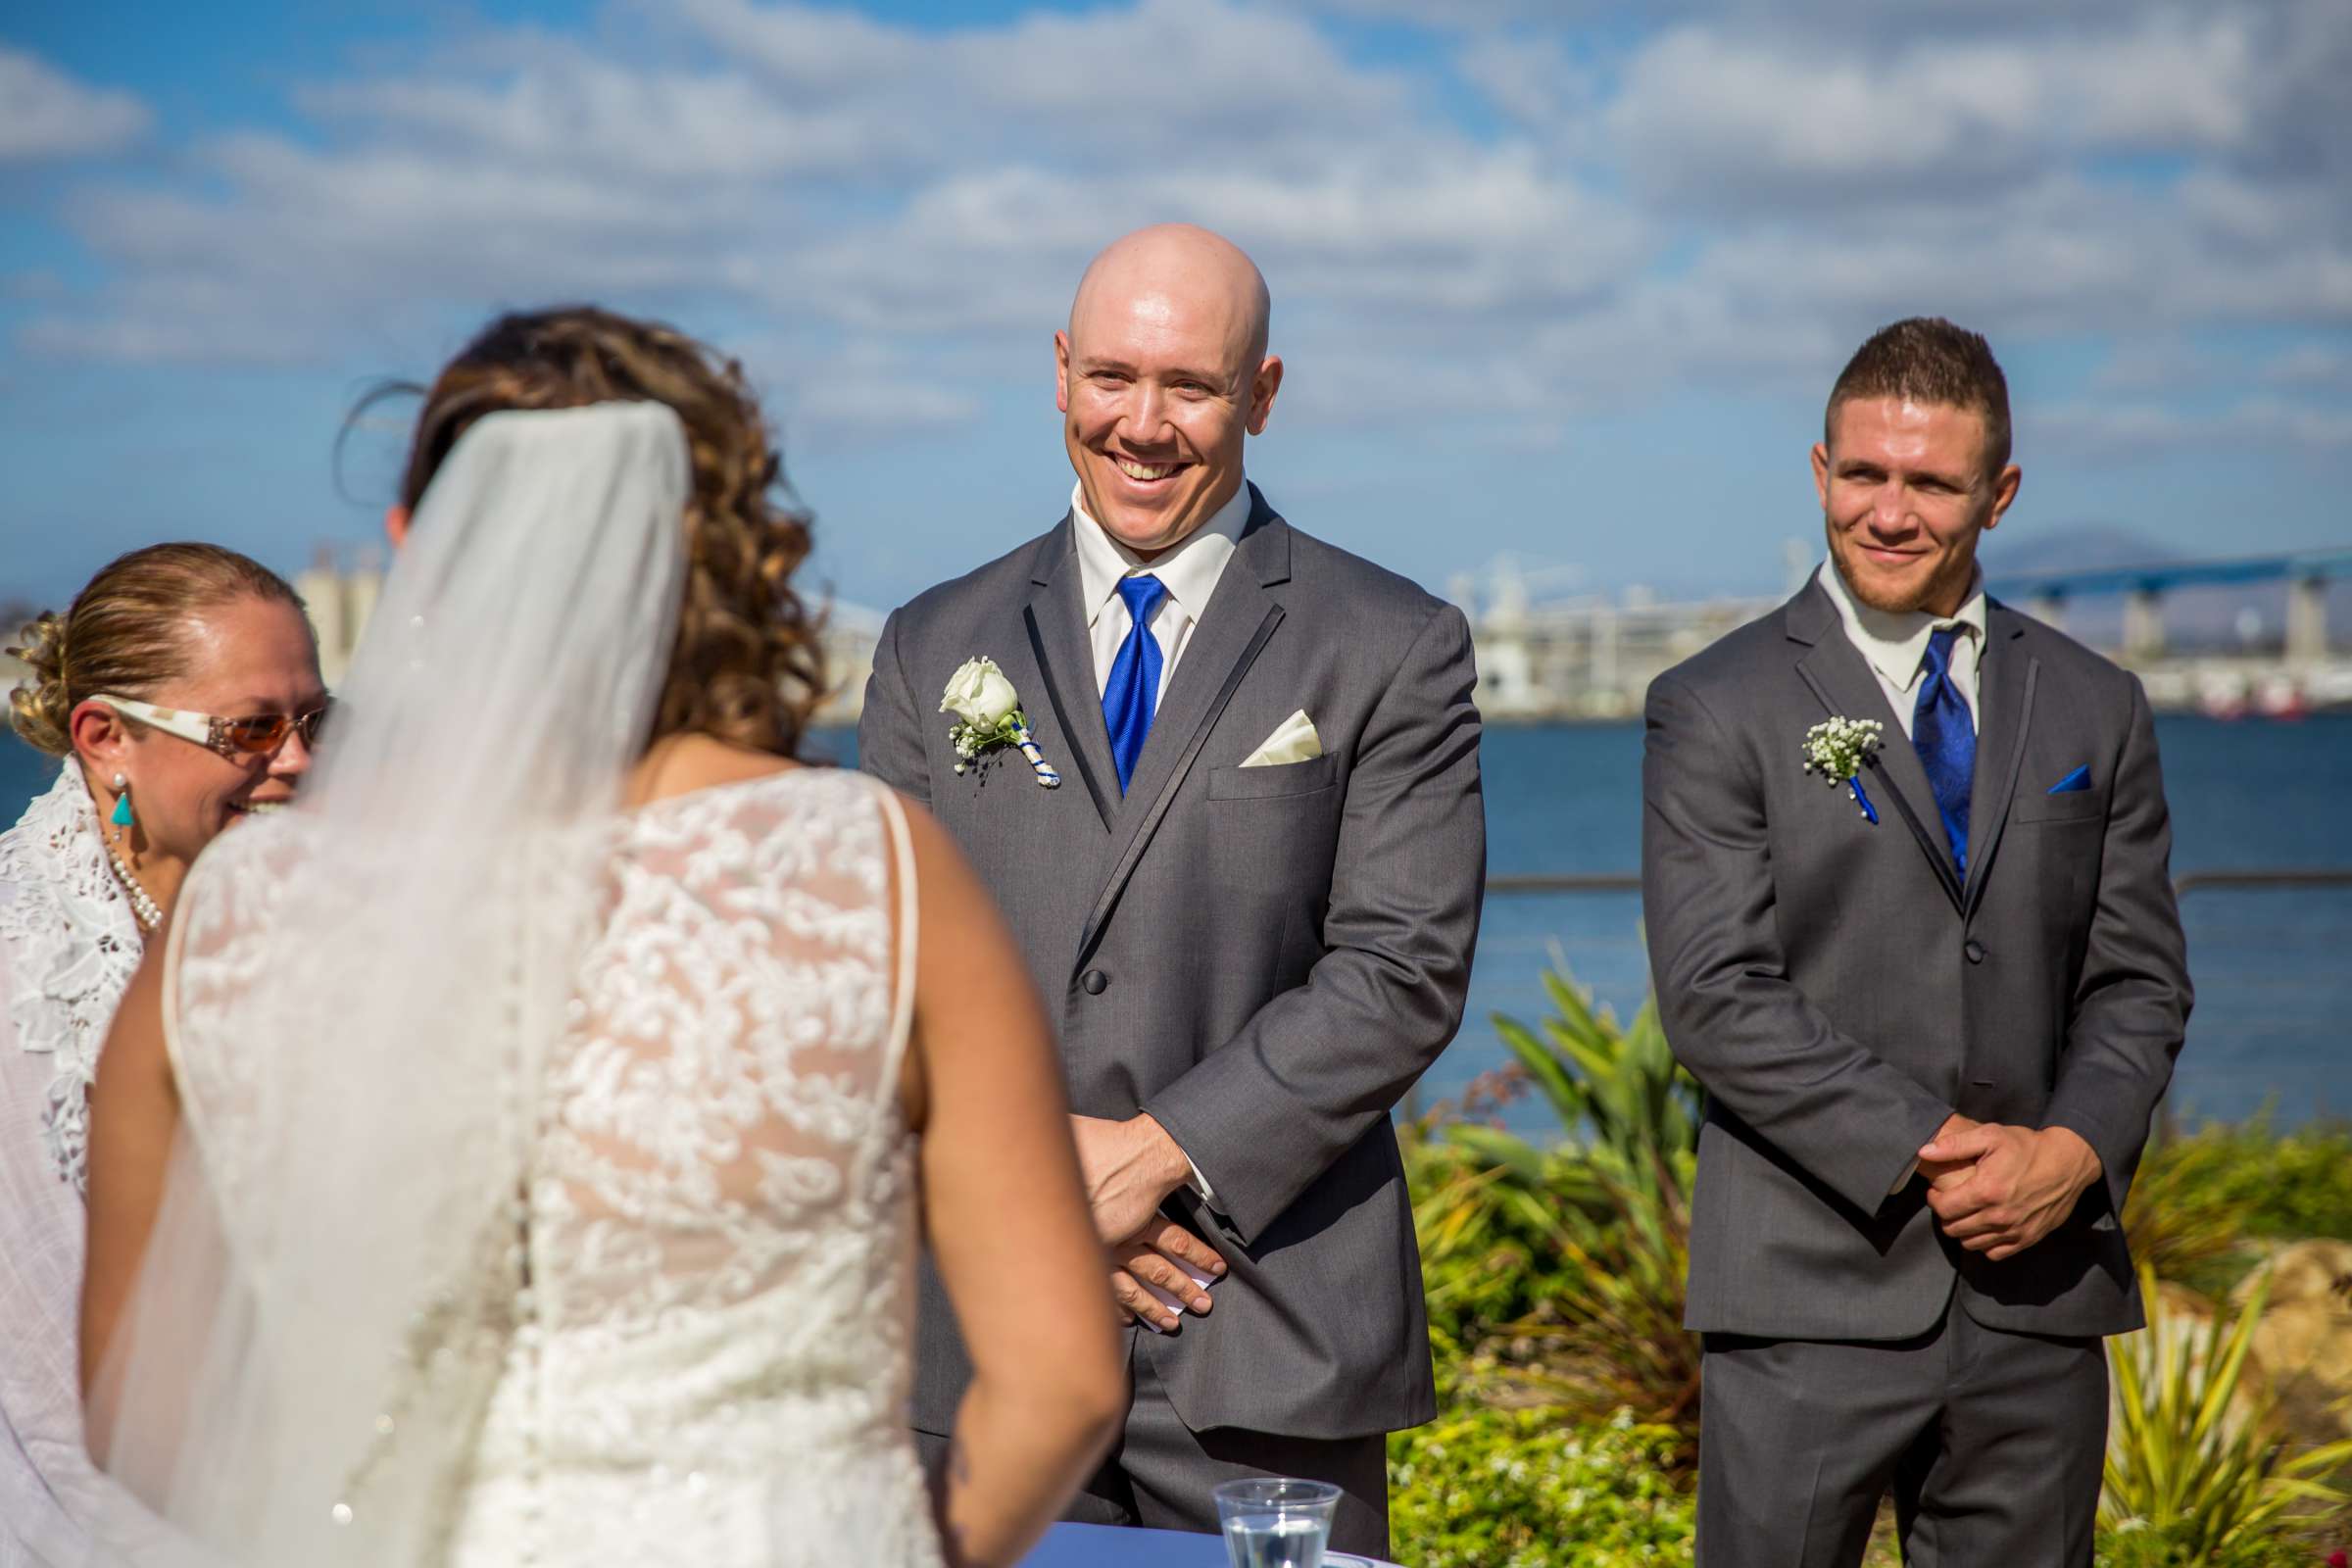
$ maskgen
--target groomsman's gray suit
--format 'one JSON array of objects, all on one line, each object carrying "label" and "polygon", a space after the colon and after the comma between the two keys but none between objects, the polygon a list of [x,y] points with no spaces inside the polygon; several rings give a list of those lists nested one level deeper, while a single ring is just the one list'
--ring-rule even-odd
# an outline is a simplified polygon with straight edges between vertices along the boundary
[{"label": "groomsman's gray suit", "polygon": [[[2169,872],[2170,828],[2149,710],[2136,679],[2047,627],[1995,602],[1988,608],[1966,880],[1956,876],[1925,769],[1820,582],[1659,678],[1648,693],[1643,833],[1645,914],[1657,996],[1671,1046],[1708,1091],[1693,1208],[1687,1326],[1709,1335],[1702,1461],[1741,1470],[1718,1495],[1790,1499],[1774,1517],[1732,1516],[1702,1500],[1701,1550],[1715,1563],[1838,1561],[1841,1505],[1892,1486],[1900,1508],[1916,1508],[1924,1488],[2000,1532],[2038,1530],[2053,1562],[2088,1546],[2088,1519],[2018,1518],[2062,1471],[2067,1496],[2096,1495],[2105,1404],[2095,1338],[2138,1327],[2142,1310],[2118,1219],[2184,1027],[2191,995]],[[2104,1177],[2040,1244],[1996,1263],[1941,1235],[1911,1164],[1954,1110],[1983,1122],[2074,1129],[2099,1157]],[[1881,721],[1886,743],[1862,778],[1880,820],[1801,767],[1806,729],[1834,714]],[[1997,1354],[2004,1370],[1909,1446],[1919,1389],[1950,1388]],[[1954,1526],[1914,1560],[1971,1564],[1969,1526]],[[2090,787],[2051,792],[2081,766]]]},{"label": "groomsman's gray suit", "polygon": [[[929,808],[959,843],[1004,909],[1058,1026],[1073,1110],[1113,1119],[1149,1111],[1196,1163],[1223,1212],[1180,1189],[1166,1208],[1214,1245],[1230,1265],[1209,1314],[1163,1338],[1138,1329],[1128,1446],[1197,1451],[1186,1475],[1132,1478],[1161,1494],[1142,1520],[1216,1529],[1209,1485],[1239,1470],[1333,1473],[1359,1495],[1345,1509],[1335,1544],[1379,1553],[1386,1544],[1380,1435],[1431,1419],[1434,1396],[1418,1253],[1390,1111],[1459,1025],[1484,886],[1484,828],[1472,650],[1463,615],[1408,582],[1290,527],[1252,487],[1250,520],[1169,682],[1125,796],[1118,787],[1083,614],[1071,521],[895,612],[882,633],[859,732],[860,765]],[[1040,789],[1018,755],[958,777],[939,694],[958,664],[993,657],[1015,686],[1042,753],[1063,775],[1059,789]],[[914,1425],[944,1435],[970,1372],[946,1297],[925,1269]],[[1325,755],[1289,765],[1238,766],[1298,709],[1315,724]]]}]

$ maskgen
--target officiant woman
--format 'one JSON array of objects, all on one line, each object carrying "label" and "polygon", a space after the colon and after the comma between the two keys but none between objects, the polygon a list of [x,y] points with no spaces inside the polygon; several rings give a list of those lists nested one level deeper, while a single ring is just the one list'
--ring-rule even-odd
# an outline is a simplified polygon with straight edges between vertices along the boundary
[{"label": "officiant woman", "polygon": [[55,782],[0,839],[0,1568],[81,1562],[106,1481],[86,1458],[76,1379],[75,1324],[83,1260],[87,1102],[99,1048],[122,994],[192,860],[219,832],[289,802],[307,766],[326,704],[312,631],[299,597],[282,578],[244,556],[210,545],[178,542],[135,551],[103,567],[62,614],[42,613],[10,649],[31,671],[10,700],[16,735],[61,761]]}]

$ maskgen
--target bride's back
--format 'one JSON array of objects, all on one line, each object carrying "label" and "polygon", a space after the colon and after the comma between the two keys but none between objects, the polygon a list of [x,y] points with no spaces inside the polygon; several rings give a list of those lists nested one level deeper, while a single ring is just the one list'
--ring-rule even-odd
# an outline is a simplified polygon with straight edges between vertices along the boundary
[{"label": "bride's back", "polygon": [[519,1237],[524,1260],[514,1335],[472,1468],[456,1561],[510,1562],[536,1551],[558,1560],[791,1561],[788,1534],[883,1563],[920,1562],[930,1550],[920,1484],[904,1430],[913,1237],[911,1145],[897,1095],[911,981],[911,867],[896,800],[859,775],[797,769],[656,800],[615,822],[607,862],[607,916],[584,954],[561,1039],[546,1064]]}]

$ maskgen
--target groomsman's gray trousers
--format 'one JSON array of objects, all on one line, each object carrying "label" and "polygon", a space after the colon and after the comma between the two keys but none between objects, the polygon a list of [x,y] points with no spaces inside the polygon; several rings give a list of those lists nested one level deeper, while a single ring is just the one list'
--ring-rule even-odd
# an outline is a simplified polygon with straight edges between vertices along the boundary
[{"label": "groomsman's gray trousers", "polygon": [[[1385,1559],[1389,1545],[1385,1438],[1378,1435],[1337,1440],[1300,1439],[1226,1429],[1193,1432],[1175,1412],[1141,1342],[1145,1329],[1131,1330],[1131,1404],[1119,1440],[1062,1515],[1072,1522],[1219,1533],[1213,1489],[1226,1481],[1271,1475],[1331,1482],[1342,1489],[1330,1543],[1335,1550]],[[925,1466],[936,1475],[943,1463],[948,1440],[918,1429],[914,1435]]]},{"label": "groomsman's gray trousers", "polygon": [[1891,1490],[1909,1568],[2088,1568],[2108,1417],[2106,1365],[2099,1340],[2010,1334],[1979,1326],[1955,1299],[1936,1328],[1915,1339],[1887,1343],[1771,1341],[1709,1333],[1703,1360],[1697,1561],[1704,1568],[1850,1568],[1861,1561],[1881,1499]]}]

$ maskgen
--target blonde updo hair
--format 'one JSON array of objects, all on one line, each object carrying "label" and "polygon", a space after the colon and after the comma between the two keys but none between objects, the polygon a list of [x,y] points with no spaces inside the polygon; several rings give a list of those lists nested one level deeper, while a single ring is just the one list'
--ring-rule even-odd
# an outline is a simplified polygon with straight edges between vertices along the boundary
[{"label": "blonde updo hair", "polygon": [[611,401],[660,401],[677,414],[687,437],[693,486],[682,519],[689,567],[679,623],[649,742],[694,732],[779,756],[793,756],[825,684],[819,621],[792,587],[792,577],[812,548],[808,518],[785,499],[781,461],[758,401],[739,363],[672,327],[583,305],[504,315],[487,325],[425,388],[387,385],[364,400],[345,430],[380,396],[421,391],[422,400],[400,485],[399,503],[413,514],[458,438],[484,415],[507,410],[554,410]]},{"label": "blonde updo hair", "polygon": [[43,612],[22,629],[19,645],[5,650],[28,665],[32,676],[11,693],[10,723],[22,740],[59,759],[72,754],[71,717],[78,704],[103,693],[142,699],[188,672],[191,623],[207,612],[249,597],[304,609],[298,593],[276,573],[237,552],[203,543],[166,543],[130,552],[104,566],[76,596],[66,613]]}]

